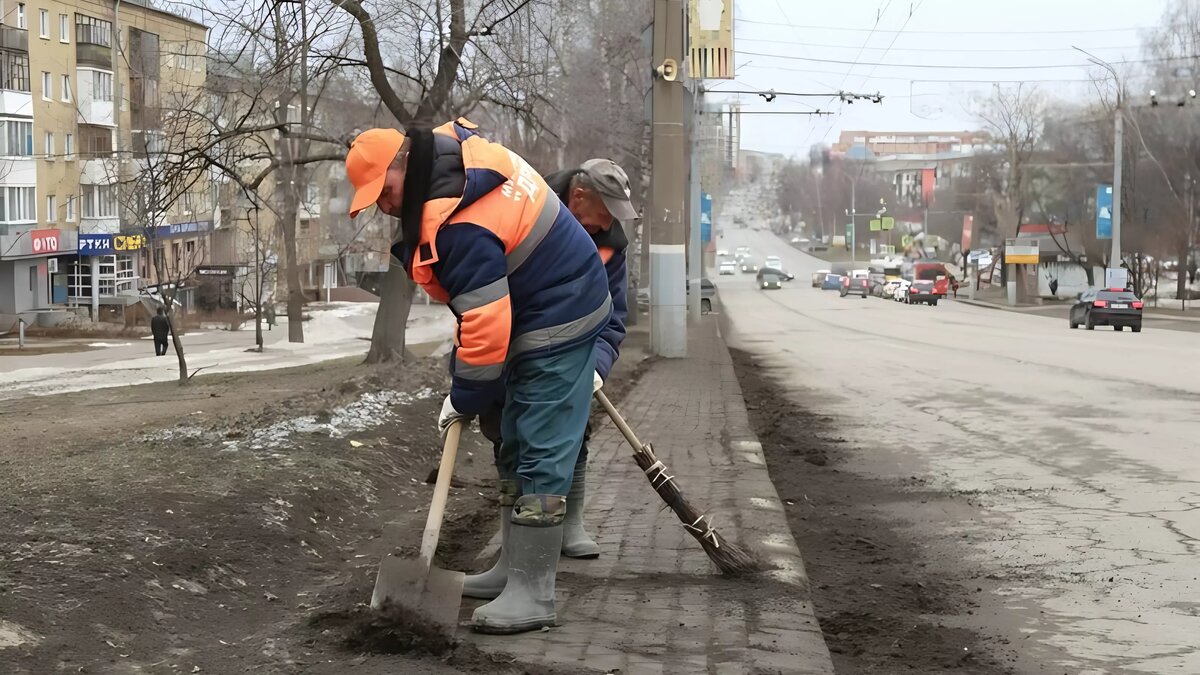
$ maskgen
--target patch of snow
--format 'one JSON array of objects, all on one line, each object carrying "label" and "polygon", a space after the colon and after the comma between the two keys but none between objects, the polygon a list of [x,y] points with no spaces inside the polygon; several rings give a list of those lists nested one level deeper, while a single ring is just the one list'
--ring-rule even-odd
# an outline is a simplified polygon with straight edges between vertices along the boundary
[{"label": "patch of snow", "polygon": [[38,636],[18,624],[0,619],[0,649],[16,647],[25,644],[36,644],[41,640]]},{"label": "patch of snow", "polygon": [[87,344],[88,347],[100,348],[117,347],[122,347],[131,346],[135,343],[129,342],[117,343],[97,342]]},{"label": "patch of snow", "polygon": [[249,438],[224,441],[224,450],[235,451],[244,449],[257,450],[273,450],[283,447],[292,436],[298,434],[318,434],[333,438],[341,438],[348,434],[374,428],[393,416],[392,407],[400,405],[407,405],[419,400],[427,399],[435,395],[432,389],[424,388],[414,393],[393,391],[367,392],[350,404],[334,409],[331,413],[329,422],[318,422],[315,416],[309,415],[284,420],[257,430]]}]

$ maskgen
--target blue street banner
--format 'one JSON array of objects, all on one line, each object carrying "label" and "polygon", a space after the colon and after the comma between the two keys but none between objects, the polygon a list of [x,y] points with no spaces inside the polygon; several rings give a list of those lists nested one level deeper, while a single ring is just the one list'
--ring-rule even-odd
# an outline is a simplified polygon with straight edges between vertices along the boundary
[{"label": "blue street banner", "polygon": [[158,239],[164,239],[183,236],[211,231],[213,223],[210,219],[209,221],[194,221],[179,223],[175,223],[146,228],[146,235],[154,237]]},{"label": "blue street banner", "polygon": [[1111,239],[1113,232],[1112,212],[1113,208],[1113,189],[1111,185],[1101,184],[1097,187],[1096,210],[1096,239]]},{"label": "blue street banner", "polygon": [[701,213],[700,217],[701,227],[701,236],[702,242],[708,242],[712,240],[712,197],[710,193],[702,192],[700,198],[700,207]]}]

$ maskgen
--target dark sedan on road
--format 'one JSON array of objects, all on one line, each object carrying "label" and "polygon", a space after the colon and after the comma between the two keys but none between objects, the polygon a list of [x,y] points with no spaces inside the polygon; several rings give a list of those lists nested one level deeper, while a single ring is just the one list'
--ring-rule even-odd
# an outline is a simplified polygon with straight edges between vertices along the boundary
[{"label": "dark sedan on road", "polygon": [[784,281],[787,281],[787,275],[783,272],[779,270],[771,268],[762,268],[757,275],[757,282],[761,290],[776,289],[781,289]]},{"label": "dark sedan on road", "polygon": [[739,264],[739,268],[742,273],[755,273],[759,271],[759,265],[753,258],[747,255],[747,256],[741,258]]},{"label": "dark sedan on road", "polygon": [[1080,294],[1077,301],[1071,308],[1069,315],[1069,325],[1072,330],[1083,324],[1088,330],[1094,330],[1095,326],[1112,326],[1117,331],[1122,331],[1127,325],[1134,332],[1141,332],[1144,303],[1133,292],[1118,288],[1090,291]]},{"label": "dark sedan on road", "polygon": [[938,291],[935,281],[925,280],[919,280],[912,282],[903,300],[907,304],[927,304],[932,306],[936,306],[941,295]]},{"label": "dark sedan on road", "polygon": [[869,283],[867,277],[841,277],[840,297],[845,297],[849,295],[858,295],[865,299],[869,293]]}]

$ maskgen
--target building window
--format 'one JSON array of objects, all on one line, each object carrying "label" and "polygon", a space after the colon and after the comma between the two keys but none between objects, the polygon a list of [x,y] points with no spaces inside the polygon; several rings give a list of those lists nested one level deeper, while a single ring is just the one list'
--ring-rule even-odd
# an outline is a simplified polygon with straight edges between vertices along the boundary
[{"label": "building window", "polygon": [[65,160],[71,160],[75,159],[74,155],[75,151],[74,146],[74,134],[68,133],[65,135],[64,152]]},{"label": "building window", "polygon": [[80,14],[75,14],[76,30],[76,42],[79,43],[96,45],[106,47],[112,47],[112,26],[111,22]]},{"label": "building window", "polygon": [[0,220],[7,222],[36,222],[36,187],[7,187],[0,189]]},{"label": "building window", "polygon": [[76,198],[73,194],[66,197],[66,222],[75,222],[76,218]]},{"label": "building window", "polygon": [[95,70],[90,72],[92,73],[92,99],[96,101],[112,102],[113,98],[114,84],[112,72]]},{"label": "building window", "polygon": [[83,218],[111,218],[116,216],[116,207],[114,191],[114,186],[108,185],[82,185]]},{"label": "building window", "polygon": [[47,197],[46,208],[46,220],[48,223],[52,223],[56,222],[57,214],[57,202],[55,194]]},{"label": "building window", "polygon": [[26,92],[30,92],[29,58],[27,53],[4,49],[0,49],[0,89]]},{"label": "building window", "polygon": [[49,39],[50,35],[50,16],[48,10],[43,9],[39,11],[39,36],[43,39]]},{"label": "building window", "polygon": [[32,142],[33,134],[33,123],[28,121],[8,120],[0,120],[0,125],[3,129],[3,133],[0,137],[0,156],[21,156],[30,157],[34,155]]},{"label": "building window", "polygon": [[82,152],[85,158],[102,158],[111,156],[113,151],[113,131],[109,128],[80,125],[80,131]]},{"label": "building window", "polygon": [[61,100],[64,102],[69,102],[72,100],[71,93],[70,76],[65,74],[61,76]]},{"label": "building window", "polygon": [[54,138],[53,132],[46,131],[48,132],[44,132],[44,157],[49,161],[54,161],[55,157]]},{"label": "building window", "polygon": [[42,90],[41,94],[43,100],[52,100],[52,82],[51,73],[43,70],[42,75]]},{"label": "building window", "polygon": [[69,43],[70,38],[69,37],[70,26],[69,15],[65,14],[59,14],[59,40],[63,43]]},{"label": "building window", "polygon": [[26,7],[25,3],[18,3],[17,10],[17,29],[27,30],[27,24]]}]

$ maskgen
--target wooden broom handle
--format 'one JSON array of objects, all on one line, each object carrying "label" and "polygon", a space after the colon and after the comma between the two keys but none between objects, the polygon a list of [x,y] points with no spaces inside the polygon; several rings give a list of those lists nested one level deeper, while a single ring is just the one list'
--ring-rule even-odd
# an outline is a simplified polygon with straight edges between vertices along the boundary
[{"label": "wooden broom handle", "polygon": [[431,564],[437,547],[446,506],[463,423],[458,419],[448,428],[436,482],[419,553],[421,559]]},{"label": "wooden broom handle", "polygon": [[601,405],[635,451],[641,450],[644,447],[636,436],[634,432],[629,426],[602,390],[598,390],[594,392],[594,396]]}]

